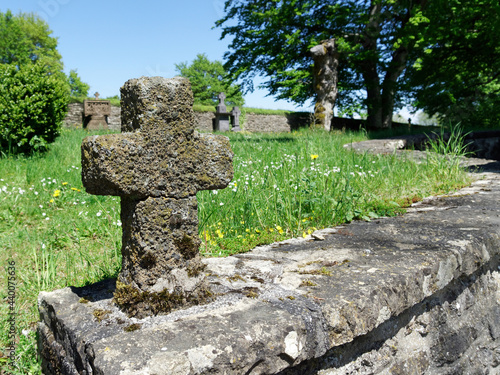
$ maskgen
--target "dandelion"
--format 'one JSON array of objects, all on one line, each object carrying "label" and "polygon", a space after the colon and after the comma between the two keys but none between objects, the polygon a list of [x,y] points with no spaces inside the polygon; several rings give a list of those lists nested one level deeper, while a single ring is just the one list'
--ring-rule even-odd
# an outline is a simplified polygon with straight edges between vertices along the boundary
[{"label": "dandelion", "polygon": [[62,185],[64,186],[68,184],[68,182],[63,182]]},{"label": "dandelion", "polygon": [[61,190],[58,189],[54,191],[53,196],[54,197],[58,197],[60,196]]},{"label": "dandelion", "polygon": [[50,199],[49,203],[54,203],[54,200],[52,199]]},{"label": "dandelion", "polygon": [[320,156],[316,154],[311,154],[310,156],[312,160],[314,160],[318,158]]}]

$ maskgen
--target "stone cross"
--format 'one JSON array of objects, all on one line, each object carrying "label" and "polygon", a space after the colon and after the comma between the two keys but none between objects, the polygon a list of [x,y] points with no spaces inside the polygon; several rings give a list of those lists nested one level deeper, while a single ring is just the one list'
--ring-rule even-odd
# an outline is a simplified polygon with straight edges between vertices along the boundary
[{"label": "stone cross", "polygon": [[194,129],[193,98],[189,82],[186,78],[141,77],[127,81],[121,89],[122,119],[122,133],[87,137],[82,144],[82,179],[88,194],[121,196],[122,246],[122,269],[118,278],[114,301],[130,315],[140,317],[169,311],[173,308],[201,303],[212,295],[207,288],[198,249],[199,245],[196,193],[201,190],[225,188],[233,177],[232,161],[233,155],[228,139],[219,135],[197,133]]},{"label": "stone cross", "polygon": [[227,113],[227,109],[224,101],[226,97],[224,93],[222,92],[218,94],[219,103],[216,108],[214,123],[213,125],[214,131],[220,131],[222,132],[229,131],[230,113]]},{"label": "stone cross", "polygon": [[95,92],[94,97],[95,95],[95,100],[98,100],[100,95],[98,92]]}]

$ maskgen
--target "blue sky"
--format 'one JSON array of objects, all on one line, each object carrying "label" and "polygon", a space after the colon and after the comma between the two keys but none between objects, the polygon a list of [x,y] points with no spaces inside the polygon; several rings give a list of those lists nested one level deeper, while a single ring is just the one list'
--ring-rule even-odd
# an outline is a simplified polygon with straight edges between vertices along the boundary
[{"label": "blue sky", "polygon": [[[91,86],[89,93],[100,92],[101,98],[119,94],[119,89],[128,79],[143,76],[157,76],[172,77],[176,75],[175,64],[182,62],[191,62],[198,53],[205,53],[210,60],[223,60],[223,54],[228,49],[229,39],[220,40],[221,28],[213,29],[216,20],[223,16],[224,0],[168,0],[162,1],[91,0],[1,0],[0,11],[4,12],[9,8],[13,13],[24,12],[35,12],[46,21],[53,32],[51,36],[58,37],[58,50],[62,56],[66,73],[75,68],[82,80]],[[285,101],[276,101],[264,90],[257,90],[253,93],[245,96],[246,106],[260,108],[298,110],[294,105]]]}]

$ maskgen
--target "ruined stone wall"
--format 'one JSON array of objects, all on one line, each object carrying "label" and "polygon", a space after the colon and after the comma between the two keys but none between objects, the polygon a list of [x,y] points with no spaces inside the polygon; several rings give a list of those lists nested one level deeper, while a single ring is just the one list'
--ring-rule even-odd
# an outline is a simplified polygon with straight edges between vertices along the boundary
[{"label": "ruined stone wall", "polygon": [[63,121],[63,126],[71,128],[77,128],[82,127],[82,125],[83,103],[70,103],[68,106],[68,111],[66,116],[64,120]]},{"label": "ruined stone wall", "polygon": [[[311,120],[311,115],[307,113],[302,113],[298,112],[285,115],[268,115],[247,113],[242,127],[245,131],[254,132],[288,132],[308,125]],[[71,103],[68,107],[68,113],[63,123],[67,127],[82,127],[82,121],[83,103]],[[194,112],[195,116],[195,128],[200,131],[213,131],[212,121],[215,117],[214,112]],[[111,114],[108,118],[108,125],[110,129],[119,131],[121,124],[121,107],[111,106]]]}]

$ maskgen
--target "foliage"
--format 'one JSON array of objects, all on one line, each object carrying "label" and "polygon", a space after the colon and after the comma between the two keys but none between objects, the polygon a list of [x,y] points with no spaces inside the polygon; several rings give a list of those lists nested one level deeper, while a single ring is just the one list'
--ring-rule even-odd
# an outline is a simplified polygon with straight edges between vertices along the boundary
[{"label": "foliage", "polygon": [[90,87],[87,83],[83,82],[78,75],[76,70],[71,70],[68,77],[69,87],[70,85],[70,96],[71,100],[80,101],[87,98]]},{"label": "foliage", "polygon": [[500,121],[500,53],[500,3],[495,0],[473,0],[466,2],[455,0],[430,2],[427,12],[430,24],[435,27],[428,27],[425,32],[426,45],[424,53],[412,56],[412,63],[407,83],[417,108],[423,109],[431,115],[439,114],[440,119],[455,123],[460,122],[467,127],[500,127]]},{"label": "foliage", "polygon": [[287,99],[300,105],[313,96],[313,83],[311,75],[313,62],[308,49],[328,39],[335,38],[340,60],[339,67],[339,103],[342,112],[347,107],[356,106],[361,100],[360,89],[366,93],[364,104],[368,114],[368,123],[374,127],[385,127],[390,125],[394,105],[398,105],[402,100],[397,95],[399,87],[399,79],[406,66],[409,51],[421,48],[423,26],[428,21],[422,12],[426,1],[401,1],[317,0],[270,1],[266,0],[226,0],[225,7],[226,15],[215,24],[223,29],[222,38],[232,35],[231,50],[225,54],[227,70],[235,77],[241,79],[246,90],[253,90],[253,78],[259,73],[269,78],[263,86],[279,99]]},{"label": "foliage", "polygon": [[57,39],[49,35],[52,33],[47,23],[35,15],[30,13],[21,13],[17,16],[13,15],[11,11],[4,13],[0,12],[0,64],[14,64],[18,66],[24,65],[30,63],[40,62],[50,68],[50,71],[55,72],[62,71],[62,67],[61,56],[57,50]]},{"label": "foliage", "polygon": [[14,64],[0,64],[0,149],[7,150],[11,152],[28,152],[45,149],[48,143],[53,142],[60,132],[60,127],[67,109],[68,93],[67,82],[58,75],[49,73],[47,67],[38,62],[25,64],[18,67]]},{"label": "foliage", "polygon": [[227,74],[223,67],[222,62],[218,61],[210,62],[205,54],[198,54],[190,65],[186,62],[175,65],[176,69],[180,75],[189,79],[191,83],[195,104],[208,105],[218,105],[218,94],[223,91],[226,96],[225,104],[236,106],[242,106],[244,102],[241,90],[239,85],[234,84]]},{"label": "foliage", "polygon": [[59,135],[61,122],[67,110],[67,102],[69,91],[69,82],[62,70],[63,66],[60,55],[57,50],[57,39],[51,36],[51,31],[46,22],[32,14],[22,13],[16,16],[8,10],[5,14],[0,12],[0,149],[7,150],[11,152],[30,152],[36,150],[42,150]]}]

